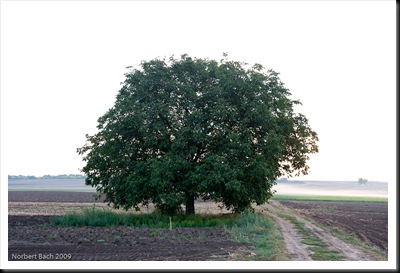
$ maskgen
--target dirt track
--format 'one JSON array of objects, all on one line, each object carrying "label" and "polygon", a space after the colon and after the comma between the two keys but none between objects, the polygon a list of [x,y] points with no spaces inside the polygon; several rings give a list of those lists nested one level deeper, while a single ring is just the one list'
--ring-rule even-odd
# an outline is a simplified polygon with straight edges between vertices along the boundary
[{"label": "dirt track", "polygon": [[335,226],[356,235],[360,239],[370,244],[378,247],[385,251],[388,249],[388,203],[370,202],[340,202],[326,201],[322,202],[318,201],[280,201],[281,204],[294,210],[299,213],[312,218],[314,220],[328,226]]},{"label": "dirt track", "polygon": [[[93,193],[63,192],[16,192],[9,192],[9,260],[40,260],[38,256],[32,256],[37,253],[48,254],[44,257],[56,259],[56,254],[70,254],[70,260],[199,260],[231,260],[235,253],[241,253],[242,257],[252,256],[251,246],[230,241],[228,234],[222,229],[209,228],[199,229],[175,229],[171,231],[164,229],[151,229],[128,227],[97,228],[93,227],[56,227],[50,225],[50,215],[57,215],[91,206],[95,203]],[[293,260],[302,261],[311,260],[309,247],[303,244],[300,237],[290,222],[278,216],[273,210],[277,210],[296,217],[300,221],[331,248],[338,250],[342,253],[346,260],[375,260],[375,258],[335,238],[327,232],[300,217],[298,213],[306,215],[324,224],[336,226],[357,234],[361,239],[371,244],[376,245],[387,252],[387,203],[338,202],[286,201],[269,201],[272,209],[266,212],[276,219],[276,223],[280,226],[286,243],[286,247]],[[368,219],[376,225],[376,229],[366,226],[362,219]],[[196,209],[203,208],[205,213],[210,205],[199,202]],[[96,206],[104,206],[105,204],[96,202]],[[25,253],[31,256],[20,256]],[[341,217],[346,220],[341,221]]]},{"label": "dirt track", "polygon": [[315,225],[301,217],[293,213],[293,211],[287,207],[283,206],[279,201],[270,201],[268,206],[265,207],[267,213],[275,218],[280,226],[284,237],[287,249],[293,260],[305,261],[312,260],[310,256],[310,250],[307,245],[302,244],[300,237],[294,229],[292,224],[288,221],[278,216],[276,212],[278,211],[296,218],[296,219],[304,224],[306,228],[323,241],[330,249],[338,251],[341,253],[346,261],[370,261],[377,260],[377,257],[353,246],[333,236],[327,231]]},{"label": "dirt track", "polygon": [[302,238],[294,228],[294,225],[288,220],[284,219],[280,217],[275,213],[270,212],[270,210],[265,210],[264,208],[264,212],[268,215],[274,218],[276,222],[280,228],[284,239],[286,248],[290,256],[292,261],[311,261],[312,259],[310,255],[310,251],[306,245],[302,243]]}]

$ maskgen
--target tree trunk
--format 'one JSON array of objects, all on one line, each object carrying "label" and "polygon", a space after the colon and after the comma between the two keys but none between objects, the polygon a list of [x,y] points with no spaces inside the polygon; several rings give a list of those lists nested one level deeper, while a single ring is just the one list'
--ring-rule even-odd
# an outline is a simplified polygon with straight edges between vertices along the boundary
[{"label": "tree trunk", "polygon": [[186,197],[186,215],[193,214],[195,214],[194,197],[187,194]]}]

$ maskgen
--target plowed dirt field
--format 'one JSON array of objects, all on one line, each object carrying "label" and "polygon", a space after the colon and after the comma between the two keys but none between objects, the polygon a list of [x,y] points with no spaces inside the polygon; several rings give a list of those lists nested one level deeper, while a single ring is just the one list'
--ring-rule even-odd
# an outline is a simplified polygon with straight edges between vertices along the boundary
[{"label": "plowed dirt field", "polygon": [[[225,230],[220,228],[176,228],[171,231],[167,229],[156,229],[120,226],[114,227],[63,227],[51,225],[51,217],[71,211],[78,211],[83,207],[95,206],[106,206],[101,200],[95,200],[93,193],[87,192],[15,191],[9,191],[9,220],[8,224],[9,236],[9,253],[8,257],[10,261],[27,260],[112,260],[121,261],[128,260],[155,261],[160,260],[164,261],[177,260],[185,261],[232,260],[236,259],[235,253],[240,253],[241,257],[254,255],[251,245],[232,241]],[[310,201],[286,201],[280,200],[281,204],[326,225],[335,226],[355,234],[362,240],[385,251],[388,247],[388,203]],[[215,211],[216,205],[212,203],[196,202],[196,211],[201,212]]]}]

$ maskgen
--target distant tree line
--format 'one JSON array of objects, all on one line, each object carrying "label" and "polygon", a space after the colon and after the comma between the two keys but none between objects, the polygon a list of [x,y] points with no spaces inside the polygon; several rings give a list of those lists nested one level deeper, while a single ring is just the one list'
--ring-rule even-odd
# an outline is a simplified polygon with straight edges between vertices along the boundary
[{"label": "distant tree line", "polygon": [[31,175],[26,175],[28,176],[22,175],[8,175],[8,178],[9,180],[14,179],[82,179],[86,178],[86,176],[77,174],[64,174],[60,175],[46,175],[39,177],[38,177]]},{"label": "distant tree line", "polygon": [[304,184],[304,182],[303,181],[295,180],[290,180],[284,177],[282,178],[281,178],[277,180],[276,179],[276,183],[293,183]]}]

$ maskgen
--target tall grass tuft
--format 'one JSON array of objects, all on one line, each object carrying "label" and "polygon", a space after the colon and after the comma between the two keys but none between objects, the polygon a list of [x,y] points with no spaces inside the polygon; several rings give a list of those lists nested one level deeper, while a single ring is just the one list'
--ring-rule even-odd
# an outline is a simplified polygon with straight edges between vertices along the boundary
[{"label": "tall grass tuft", "polygon": [[[223,228],[229,233],[231,238],[235,241],[249,244],[253,246],[253,250],[256,255],[239,258],[244,260],[248,259],[255,260],[288,260],[284,247],[284,243],[282,235],[271,218],[251,211],[247,211],[240,214],[207,214],[185,215],[177,215],[172,217],[172,228],[186,227],[190,228],[213,227]],[[163,228],[168,229],[170,225],[169,217],[158,212],[154,212],[150,214],[139,214],[118,212],[109,208],[95,208],[94,206],[90,208],[85,208],[80,212],[73,212],[62,216],[52,217],[52,225],[73,226],[112,226],[121,225],[152,228]]]},{"label": "tall grass tuft", "polygon": [[254,246],[254,251],[257,256],[250,258],[253,260],[290,260],[284,250],[284,238],[271,218],[261,214],[249,211],[248,211],[241,214],[234,224],[229,230],[232,238],[236,241],[243,243],[248,243]]},{"label": "tall grass tuft", "polygon": [[[71,226],[112,226],[121,225],[141,227],[162,228],[169,228],[170,223],[169,216],[164,215],[157,212],[146,214],[120,213],[108,208],[103,208],[101,209],[93,207],[89,208],[83,208],[81,212],[73,212],[62,216],[52,217],[52,225]],[[238,216],[233,214],[225,215],[199,215],[177,215],[172,217],[172,228],[185,227],[216,227],[231,226]]]}]

